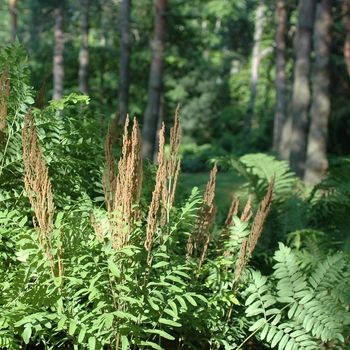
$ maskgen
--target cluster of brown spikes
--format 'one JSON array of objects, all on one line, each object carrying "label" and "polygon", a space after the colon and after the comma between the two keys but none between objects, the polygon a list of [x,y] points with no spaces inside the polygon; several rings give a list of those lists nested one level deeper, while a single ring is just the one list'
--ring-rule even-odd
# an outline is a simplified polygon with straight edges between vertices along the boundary
[{"label": "cluster of brown spikes", "polygon": [[262,202],[254,219],[252,226],[251,231],[247,239],[243,239],[242,245],[241,245],[239,257],[236,263],[234,274],[235,281],[238,281],[240,277],[243,270],[247,264],[254,250],[261,235],[263,228],[265,222],[269,211],[271,206],[272,201],[275,178],[272,178],[269,184],[267,193]]},{"label": "cluster of brown spikes", "polygon": [[[107,169],[102,180],[107,206],[112,244],[114,249],[118,250],[125,246],[129,241],[131,233],[134,227],[134,223],[140,219],[141,211],[139,205],[143,175],[141,153],[142,140],[140,130],[135,117],[133,123],[132,133],[129,135],[128,131],[129,123],[129,119],[127,116],[124,129],[122,153],[121,157],[118,163],[118,174],[115,173],[115,159],[112,153],[113,140],[111,134],[111,129],[109,126],[105,146],[105,152],[107,163]],[[98,238],[102,239],[101,231],[95,223],[94,225]]]},{"label": "cluster of brown spikes", "polygon": [[[170,212],[174,202],[175,194],[180,168],[180,163],[179,156],[181,133],[179,110],[179,105],[176,110],[174,125],[170,131],[170,142],[169,153],[167,156],[164,149],[165,143],[165,126],[163,122],[159,135],[158,169],[157,169],[155,189],[152,194],[152,199],[148,215],[147,223],[145,247],[150,254],[157,228],[157,218],[159,209],[161,204],[161,213],[160,228],[167,228],[170,223]],[[150,256],[148,253],[148,260]]]},{"label": "cluster of brown spikes", "polygon": [[[113,140],[111,134],[111,130],[109,126],[105,144],[105,152],[107,163],[107,168],[102,180],[107,206],[112,244],[115,250],[121,249],[128,241],[136,221],[141,219],[140,196],[142,185],[141,134],[135,118],[131,135],[128,133],[129,118],[127,118],[124,130],[122,156],[118,164],[118,173],[115,172],[115,160],[112,153]],[[179,155],[181,131],[178,106],[176,111],[174,126],[170,132],[170,148],[169,153],[165,155],[165,127],[163,122],[159,135],[158,169],[157,169],[155,185],[147,217],[146,234],[144,245],[148,253],[147,263],[149,263],[151,250],[158,232],[162,235],[168,232],[167,228],[170,223],[170,212],[174,202],[175,192],[180,169]],[[194,228],[188,239],[187,246],[187,258],[198,257],[198,273],[200,272],[211,238],[211,230],[215,220],[216,210],[214,201],[217,169],[215,165],[210,174],[210,178],[205,190],[202,204],[198,211],[198,215],[194,224]],[[253,252],[259,238],[271,204],[274,181],[273,179],[269,186],[268,192],[262,203],[255,218],[248,239],[243,239],[239,256],[235,268],[235,280],[238,280],[242,272]],[[233,216],[238,214],[239,201],[237,197],[234,197],[220,238],[234,240],[239,238],[229,234],[229,227],[234,226]],[[241,222],[248,222],[252,216],[251,203],[249,198],[240,217]],[[102,226],[92,218],[98,239],[103,241]],[[229,251],[221,251],[225,255],[231,255]]]},{"label": "cluster of brown spikes", "polygon": [[[33,223],[37,233],[40,244],[44,251],[45,256],[50,263],[51,272],[53,277],[60,277],[64,275],[63,258],[63,254],[62,233],[60,233],[60,239],[61,243],[56,247],[53,246],[53,242],[58,240],[53,240],[54,231],[54,227],[53,223],[55,210],[50,180],[46,163],[42,155],[42,151],[39,144],[35,127],[34,119],[30,111],[24,116],[24,124],[22,134],[23,158],[25,170],[24,182],[28,197],[35,214],[35,218],[33,218]],[[56,256],[53,253],[53,248],[57,248]]]}]

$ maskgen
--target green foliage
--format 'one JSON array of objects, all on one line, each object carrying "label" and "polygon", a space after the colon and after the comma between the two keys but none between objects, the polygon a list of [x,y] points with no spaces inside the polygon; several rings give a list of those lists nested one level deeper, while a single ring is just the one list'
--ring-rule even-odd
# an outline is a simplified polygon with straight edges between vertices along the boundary
[{"label": "green foliage", "polygon": [[322,343],[331,343],[343,347],[350,322],[348,307],[350,297],[348,288],[350,268],[348,257],[343,253],[338,252],[332,255],[324,256],[323,260],[319,261],[312,270],[307,271],[301,266],[297,255],[289,248],[280,243],[279,250],[276,251],[274,258],[276,262],[272,279],[268,284],[268,279],[258,272],[252,271],[251,277],[252,281],[247,290],[248,296],[245,303],[247,307],[246,311],[247,317],[255,317],[254,323],[250,326],[250,331],[259,334],[259,338],[274,347],[278,345],[278,349],[319,349]]}]

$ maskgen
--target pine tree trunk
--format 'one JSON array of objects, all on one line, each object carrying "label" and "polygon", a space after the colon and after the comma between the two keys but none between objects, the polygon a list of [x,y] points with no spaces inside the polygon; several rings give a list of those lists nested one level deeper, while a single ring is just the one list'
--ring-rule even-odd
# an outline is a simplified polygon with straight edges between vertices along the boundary
[{"label": "pine tree trunk", "polygon": [[63,34],[64,16],[64,2],[60,1],[56,8],[54,10],[55,27],[54,28],[54,46],[53,69],[53,100],[61,99],[63,95],[64,77],[64,38]]},{"label": "pine tree trunk", "polygon": [[348,74],[350,77],[350,29],[349,8],[349,0],[343,0],[342,9],[342,20],[345,30],[346,34],[344,44],[344,58],[347,69]]},{"label": "pine tree trunk", "polygon": [[300,0],[299,6],[296,59],[294,69],[294,76],[292,102],[292,110],[293,120],[292,124],[291,147],[290,160],[291,168],[300,178],[304,178],[306,152],[308,125],[308,113],[310,102],[310,89],[309,85],[310,65],[310,54],[312,46],[312,37],[316,6],[316,0]]},{"label": "pine tree trunk", "polygon": [[11,19],[11,42],[13,43],[15,40],[17,33],[17,0],[9,0],[9,4]]},{"label": "pine tree trunk", "polygon": [[81,31],[81,45],[79,53],[79,89],[84,95],[88,95],[89,91],[89,86],[88,82],[89,78],[89,39],[88,41],[89,33],[89,0],[82,0]]},{"label": "pine tree trunk", "polygon": [[286,66],[286,39],[287,15],[286,4],[284,0],[276,0],[276,15],[277,19],[276,38],[276,78],[275,82],[276,90],[276,103],[274,117],[273,148],[272,146],[273,151],[279,151],[280,147],[282,131],[283,126],[286,120],[286,74],[285,70]]},{"label": "pine tree trunk", "polygon": [[120,48],[119,77],[118,96],[119,122],[124,125],[126,117],[129,112],[128,110],[129,88],[129,72],[131,52],[131,37],[130,28],[131,6],[131,0],[122,0],[121,21],[121,29]]},{"label": "pine tree trunk", "polygon": [[246,116],[245,121],[245,142],[248,147],[250,143],[251,129],[251,125],[253,117],[254,111],[255,102],[257,91],[257,85],[259,76],[260,56],[260,51],[261,41],[263,30],[263,10],[264,4],[263,0],[260,0],[256,12],[256,20],[254,34],[254,40],[252,56],[251,80],[250,83],[250,98],[248,104]]},{"label": "pine tree trunk", "polygon": [[150,73],[148,91],[148,101],[143,123],[143,127],[142,134],[143,142],[142,159],[152,159],[154,151],[154,146],[156,137],[158,120],[163,84],[163,78],[164,58],[166,34],[167,16],[167,0],[155,0],[155,6],[156,10],[155,17],[155,29],[154,38],[152,45],[153,52]]},{"label": "pine tree trunk", "polygon": [[331,41],[332,11],[333,0],[323,0],[317,4],[315,27],[315,62],[312,99],[311,114],[311,122],[308,140],[307,148],[306,169],[304,178],[305,182],[313,185],[319,183],[323,178],[328,167],[327,152],[328,124],[330,109],[330,99],[329,95],[330,79]]}]

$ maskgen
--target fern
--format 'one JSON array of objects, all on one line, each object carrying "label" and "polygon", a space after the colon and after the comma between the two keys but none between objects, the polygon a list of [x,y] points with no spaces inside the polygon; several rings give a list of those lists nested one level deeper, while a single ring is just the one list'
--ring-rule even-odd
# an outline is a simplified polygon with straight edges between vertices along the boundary
[{"label": "fern", "polygon": [[238,158],[232,155],[219,158],[217,160],[219,164],[224,166],[230,170],[235,170],[247,180],[247,183],[243,185],[243,189],[254,195],[256,198],[257,202],[261,202],[266,193],[270,181],[275,175],[275,180],[274,191],[277,201],[284,201],[292,196],[291,188],[297,188],[301,185],[294,174],[290,170],[289,163],[286,161],[278,161],[273,156],[260,153],[256,154],[248,154]]},{"label": "fern", "polygon": [[316,264],[315,268],[308,274],[301,267],[298,257],[291,249],[280,243],[279,249],[275,254],[274,259],[277,263],[273,266],[275,270],[272,276],[277,282],[275,287],[268,283],[267,278],[256,272],[252,272],[252,282],[247,291],[250,294],[246,301],[247,308],[246,313],[248,317],[260,316],[249,329],[254,332],[259,332],[261,340],[266,340],[273,347],[277,345],[279,349],[317,349],[319,341],[324,342],[336,341],[343,342],[345,329],[350,323],[350,316],[348,312],[348,305],[350,301],[349,284],[350,279],[348,258],[342,252],[327,256]]}]

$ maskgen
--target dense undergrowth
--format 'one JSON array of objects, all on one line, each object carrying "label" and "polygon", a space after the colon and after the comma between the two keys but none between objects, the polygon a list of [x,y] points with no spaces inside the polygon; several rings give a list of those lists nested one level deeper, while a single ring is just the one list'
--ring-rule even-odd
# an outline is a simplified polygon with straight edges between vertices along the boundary
[{"label": "dense undergrowth", "polygon": [[45,98],[41,90],[35,101],[29,84],[25,52],[17,43],[1,50],[0,67],[0,338],[0,349],[241,349],[277,348],[282,349],[298,349],[349,348],[350,302],[348,245],[349,161],[344,158],[324,182],[309,190],[289,171],[288,165],[262,153],[240,157],[226,156],[215,160],[221,167],[236,171],[247,179],[233,202],[223,226],[214,221],[216,212],[214,193],[217,167],[213,168],[204,194],[195,188],[186,196],[175,196],[180,168],[180,122],[178,110],[170,133],[169,150],[165,152],[164,125],[160,133],[160,146],[157,165],[143,164],[140,157],[141,139],[137,121],[129,121],[118,141],[109,129],[104,145],[100,142],[100,128],[96,118],[85,116],[86,111],[80,104],[89,102],[87,98],[73,94],[44,106]]}]

